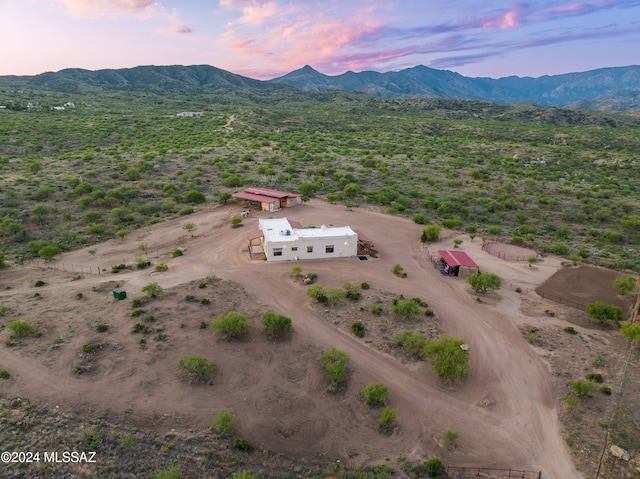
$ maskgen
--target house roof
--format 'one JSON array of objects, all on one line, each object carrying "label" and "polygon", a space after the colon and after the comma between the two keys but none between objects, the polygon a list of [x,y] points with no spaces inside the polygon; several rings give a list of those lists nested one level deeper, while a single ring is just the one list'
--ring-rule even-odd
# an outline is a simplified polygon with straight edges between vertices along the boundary
[{"label": "house roof", "polygon": [[236,197],[253,201],[267,202],[271,202],[279,199],[296,197],[300,197],[300,194],[269,189],[261,188],[248,188],[240,192],[234,194]]},{"label": "house roof", "polygon": [[371,243],[372,241],[363,233],[358,229],[354,228],[352,228],[355,233],[356,231],[356,233],[358,237],[358,241],[362,241],[366,243]]},{"label": "house roof", "polygon": [[449,250],[441,250],[437,252],[440,254],[440,255],[449,266],[461,266],[477,268],[479,269],[479,266],[471,259],[467,253],[463,251]]}]

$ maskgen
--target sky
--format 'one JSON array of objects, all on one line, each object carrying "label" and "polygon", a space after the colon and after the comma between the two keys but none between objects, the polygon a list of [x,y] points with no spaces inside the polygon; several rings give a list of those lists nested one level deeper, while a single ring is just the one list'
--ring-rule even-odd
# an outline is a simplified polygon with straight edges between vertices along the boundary
[{"label": "sky", "polygon": [[349,71],[397,71],[419,65],[456,72],[471,77],[540,76],[640,64],[640,0],[535,0],[521,1],[475,0],[171,0],[0,0],[0,75],[31,75],[68,68],[98,69],[127,68],[143,65],[210,65],[256,79],[270,79],[308,65],[327,75],[336,75]]}]

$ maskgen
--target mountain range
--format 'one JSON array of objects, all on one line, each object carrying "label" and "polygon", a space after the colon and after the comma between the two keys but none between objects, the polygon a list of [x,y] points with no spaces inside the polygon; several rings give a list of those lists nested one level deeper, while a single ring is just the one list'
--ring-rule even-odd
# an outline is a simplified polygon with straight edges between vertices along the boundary
[{"label": "mountain range", "polygon": [[395,72],[382,73],[371,71],[356,73],[350,71],[336,76],[325,75],[308,66],[271,80],[261,81],[239,75],[208,65],[190,66],[141,66],[132,68],[99,70],[95,71],[73,68],[31,76],[0,76],[0,88],[45,88],[55,91],[79,93],[100,90],[147,90],[159,92],[181,91],[231,93],[242,91],[263,95],[274,93],[296,94],[332,90],[355,92],[387,99],[402,98],[448,98],[485,101],[503,104],[527,103],[539,106],[614,111],[640,110],[640,66],[616,67],[536,78],[511,76],[497,79],[466,77],[454,72],[419,66]]}]

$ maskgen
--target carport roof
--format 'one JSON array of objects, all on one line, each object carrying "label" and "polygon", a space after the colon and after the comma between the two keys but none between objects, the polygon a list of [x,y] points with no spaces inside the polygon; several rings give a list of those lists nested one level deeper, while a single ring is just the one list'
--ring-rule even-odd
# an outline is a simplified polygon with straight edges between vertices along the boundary
[{"label": "carport roof", "polygon": [[461,266],[477,268],[479,269],[479,266],[471,259],[467,253],[463,251],[447,250],[441,250],[437,252],[440,254],[440,255],[449,266]]},{"label": "carport roof", "polygon": [[240,198],[252,201],[267,202],[267,203],[286,198],[298,197],[302,196],[299,194],[263,188],[249,188],[234,194],[234,196]]}]

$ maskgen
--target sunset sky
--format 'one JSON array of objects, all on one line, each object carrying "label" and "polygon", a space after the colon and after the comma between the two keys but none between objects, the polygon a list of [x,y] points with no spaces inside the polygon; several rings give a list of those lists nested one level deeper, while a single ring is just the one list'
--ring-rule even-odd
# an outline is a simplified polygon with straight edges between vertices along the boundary
[{"label": "sunset sky", "polygon": [[640,0],[540,0],[518,1],[479,0],[310,0],[306,1],[206,0],[0,0],[0,75],[30,75],[73,67],[88,69],[122,68],[143,65],[184,65],[207,64],[257,79],[271,79],[308,64],[328,76],[350,71],[374,70],[382,72],[420,65],[449,70],[473,77],[542,76],[607,67],[640,64]]}]

